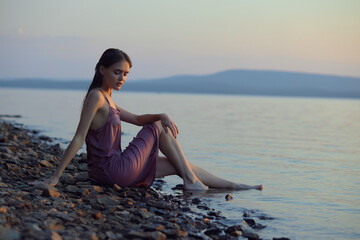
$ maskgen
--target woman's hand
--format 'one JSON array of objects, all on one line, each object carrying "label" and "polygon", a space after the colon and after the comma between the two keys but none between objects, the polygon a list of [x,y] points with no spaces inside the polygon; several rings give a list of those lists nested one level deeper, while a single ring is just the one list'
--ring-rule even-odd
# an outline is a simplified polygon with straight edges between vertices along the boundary
[{"label": "woman's hand", "polygon": [[27,183],[30,185],[34,185],[43,184],[54,186],[57,184],[59,179],[53,176],[49,178],[44,180],[38,180],[31,182]]},{"label": "woman's hand", "polygon": [[169,118],[167,114],[161,114],[161,123],[163,127],[164,128],[166,133],[168,133],[168,127],[172,133],[174,137],[175,138],[176,138],[178,133],[179,133],[178,129],[175,123]]}]

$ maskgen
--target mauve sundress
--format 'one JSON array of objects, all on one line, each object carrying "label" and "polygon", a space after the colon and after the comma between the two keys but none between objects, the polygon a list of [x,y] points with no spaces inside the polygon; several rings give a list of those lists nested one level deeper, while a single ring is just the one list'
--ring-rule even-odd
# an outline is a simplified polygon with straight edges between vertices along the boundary
[{"label": "mauve sundress", "polygon": [[97,130],[89,129],[86,138],[87,154],[88,172],[90,179],[100,184],[111,185],[116,184],[122,187],[131,186],[143,186],[150,187],[154,181],[158,156],[159,144],[159,128],[154,124],[148,124],[143,127],[134,139],[130,143],[123,152],[121,146],[121,130],[120,111],[111,107],[108,100],[104,94],[104,96],[109,106],[109,114],[105,125]]}]

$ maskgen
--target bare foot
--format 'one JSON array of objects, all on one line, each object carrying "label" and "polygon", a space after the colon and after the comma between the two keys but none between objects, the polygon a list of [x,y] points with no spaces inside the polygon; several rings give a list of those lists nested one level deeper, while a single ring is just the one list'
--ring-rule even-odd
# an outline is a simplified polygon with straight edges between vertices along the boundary
[{"label": "bare foot", "polygon": [[184,183],[183,188],[185,190],[198,190],[202,191],[204,190],[208,190],[209,188],[203,184],[203,183],[198,180],[194,183]]},{"label": "bare foot", "polygon": [[258,185],[256,185],[251,188],[254,189],[262,191],[264,187],[263,188],[262,184]]},{"label": "bare foot", "polygon": [[254,186],[242,184],[235,184],[235,185],[234,189],[239,190],[243,190],[256,189],[261,191],[262,189],[263,191],[263,185],[256,185]]}]

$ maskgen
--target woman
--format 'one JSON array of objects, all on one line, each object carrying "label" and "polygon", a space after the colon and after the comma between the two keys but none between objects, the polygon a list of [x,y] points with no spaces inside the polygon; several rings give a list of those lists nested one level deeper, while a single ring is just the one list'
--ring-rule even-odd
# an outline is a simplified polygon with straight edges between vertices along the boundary
[{"label": "woman", "polygon": [[[95,68],[95,74],[84,101],[79,124],[74,137],[65,152],[53,176],[43,181],[30,182],[32,185],[40,183],[49,184],[55,186],[64,170],[68,164],[86,140],[87,150],[88,172],[91,179],[97,183],[111,185],[116,184],[120,186],[151,186],[155,177],[162,177],[175,174],[183,178],[183,190],[206,190],[210,187],[217,188],[240,189],[257,189],[262,190],[262,185],[252,186],[234,183],[218,177],[188,162],[183,153],[177,140],[178,128],[166,114],[154,114],[136,115],[125,110],[116,105],[111,98],[112,90],[120,90],[126,79],[132,64],[130,59],[126,53],[117,49],[107,49],[101,57]],[[121,150],[121,124],[120,120],[143,127],[138,134],[125,150]],[[159,149],[166,157],[158,157]]]}]

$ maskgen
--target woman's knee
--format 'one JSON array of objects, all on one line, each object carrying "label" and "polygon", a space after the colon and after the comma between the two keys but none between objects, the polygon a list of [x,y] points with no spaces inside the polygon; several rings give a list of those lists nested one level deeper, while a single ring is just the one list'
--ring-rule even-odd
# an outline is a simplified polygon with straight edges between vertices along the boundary
[{"label": "woman's knee", "polygon": [[158,128],[161,134],[164,130],[160,120],[157,121],[153,123],[158,127]]},{"label": "woman's knee", "polygon": [[[166,136],[174,138],[174,137],[170,130],[170,129],[165,130],[161,122],[162,121],[157,121],[153,123],[158,127],[158,128],[161,135],[166,135]],[[166,133],[170,133],[171,134],[164,134]]]}]

